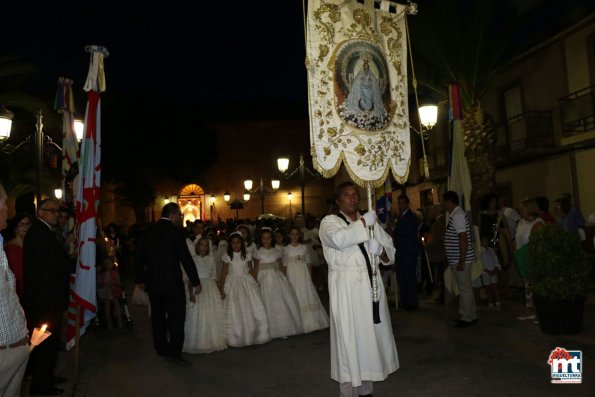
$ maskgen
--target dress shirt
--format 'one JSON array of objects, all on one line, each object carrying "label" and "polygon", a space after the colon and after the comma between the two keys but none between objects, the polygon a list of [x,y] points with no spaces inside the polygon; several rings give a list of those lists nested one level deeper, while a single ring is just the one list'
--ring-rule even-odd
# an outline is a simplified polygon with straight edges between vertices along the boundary
[{"label": "dress shirt", "polygon": [[8,262],[3,247],[3,239],[0,234],[0,346],[6,346],[17,342],[23,339],[28,333],[24,312],[21,306],[16,292],[15,279],[14,275],[8,266]]}]

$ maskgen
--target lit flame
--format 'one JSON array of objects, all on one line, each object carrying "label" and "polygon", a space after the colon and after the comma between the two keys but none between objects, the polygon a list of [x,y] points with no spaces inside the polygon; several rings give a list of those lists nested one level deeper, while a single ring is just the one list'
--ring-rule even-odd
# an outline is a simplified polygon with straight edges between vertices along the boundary
[{"label": "lit flame", "polygon": [[40,332],[42,333],[46,333],[45,332],[48,326],[47,324],[42,324],[41,329],[40,327]]}]

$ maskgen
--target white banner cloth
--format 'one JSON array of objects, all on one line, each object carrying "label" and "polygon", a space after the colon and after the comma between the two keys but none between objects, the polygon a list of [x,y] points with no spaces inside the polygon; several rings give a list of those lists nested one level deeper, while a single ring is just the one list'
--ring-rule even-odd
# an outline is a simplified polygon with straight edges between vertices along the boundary
[{"label": "white banner cloth", "polygon": [[407,180],[411,153],[407,91],[407,49],[405,20],[407,7],[399,4],[383,1],[379,10],[374,8],[374,1],[367,1],[363,5],[356,1],[332,0],[310,0],[308,7],[307,36],[307,53],[311,146],[314,167],[325,177],[332,177],[338,170],[343,161],[351,178],[361,186],[368,180],[375,187],[381,186],[391,170],[395,179],[401,184]]}]

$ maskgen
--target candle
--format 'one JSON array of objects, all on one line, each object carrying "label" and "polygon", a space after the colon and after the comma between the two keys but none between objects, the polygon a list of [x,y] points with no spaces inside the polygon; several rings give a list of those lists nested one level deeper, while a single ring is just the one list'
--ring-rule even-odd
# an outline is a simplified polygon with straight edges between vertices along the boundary
[{"label": "candle", "polygon": [[423,244],[424,242],[425,244],[425,238],[423,237],[421,239]]},{"label": "candle", "polygon": [[40,331],[41,333],[45,333],[47,329],[47,324],[42,324]]}]

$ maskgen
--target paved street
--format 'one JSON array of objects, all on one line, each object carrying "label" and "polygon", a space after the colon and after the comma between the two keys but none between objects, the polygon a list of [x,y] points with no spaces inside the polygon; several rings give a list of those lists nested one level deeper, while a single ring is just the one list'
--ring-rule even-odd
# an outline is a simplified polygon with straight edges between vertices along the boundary
[{"label": "paved street", "polygon": [[[481,311],[479,325],[465,329],[456,329],[444,321],[443,306],[435,304],[432,298],[425,297],[419,310],[413,312],[391,310],[401,368],[384,382],[375,384],[374,396],[542,396],[555,395],[592,396],[595,389],[595,296],[591,296],[586,307],[584,331],[575,336],[555,337],[542,334],[537,324],[515,319],[522,308],[522,293],[517,289],[505,303],[502,313]],[[82,339],[79,383],[71,381],[63,385],[69,394],[76,397],[139,396],[338,396],[338,385],[329,379],[329,330],[270,342],[264,345],[231,349],[206,355],[187,355],[193,366],[188,368],[176,366],[157,356],[152,349],[149,318],[144,307],[131,307],[134,320],[134,330],[100,331],[97,335],[92,331]],[[558,346],[583,351],[583,385],[550,385],[550,369],[546,362],[550,351]],[[58,373],[73,379],[73,352],[61,352]],[[456,305],[452,304],[449,315],[452,320],[456,314]]]}]

